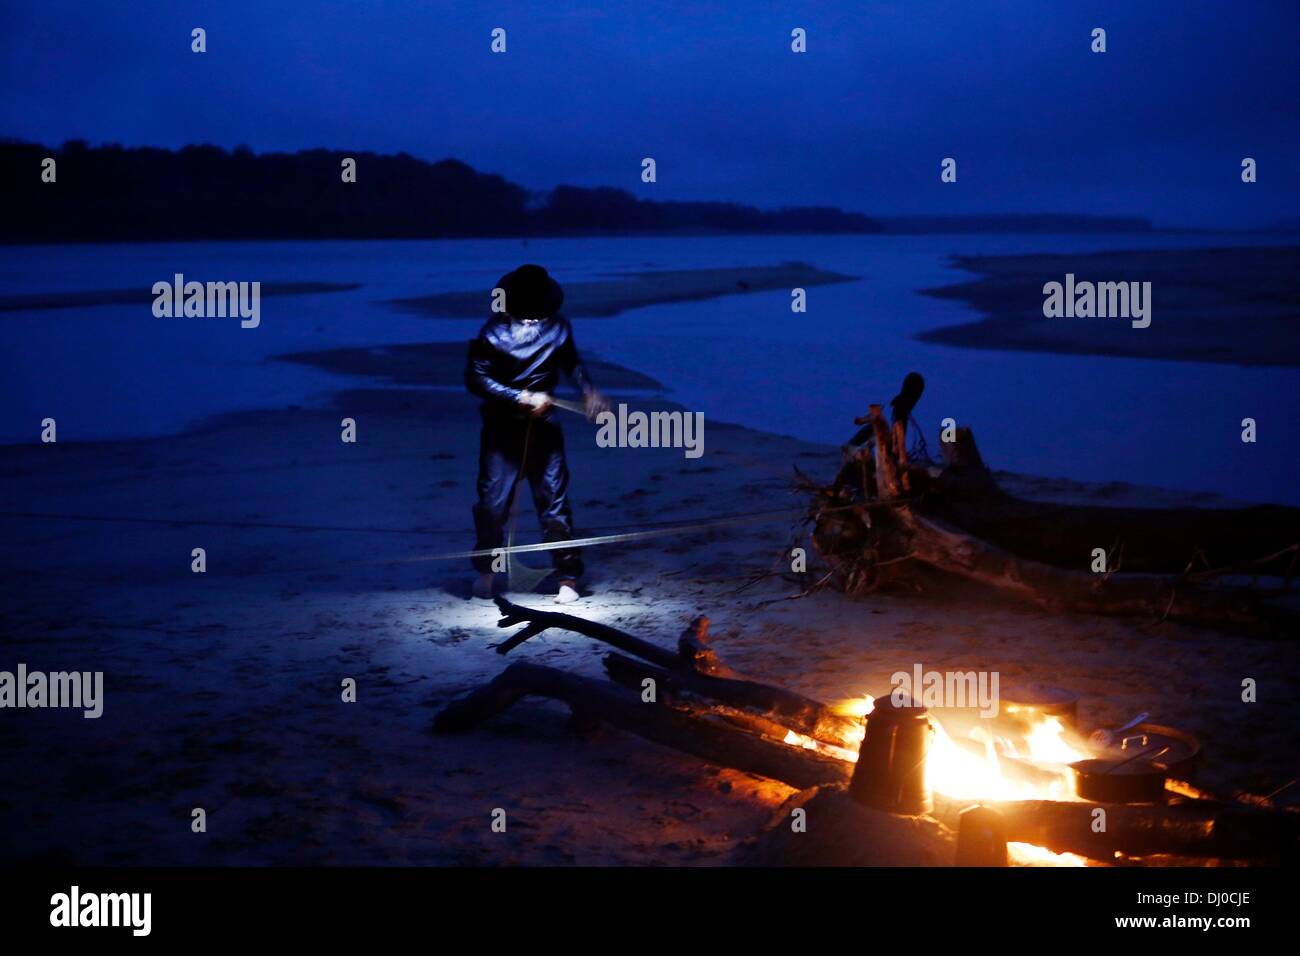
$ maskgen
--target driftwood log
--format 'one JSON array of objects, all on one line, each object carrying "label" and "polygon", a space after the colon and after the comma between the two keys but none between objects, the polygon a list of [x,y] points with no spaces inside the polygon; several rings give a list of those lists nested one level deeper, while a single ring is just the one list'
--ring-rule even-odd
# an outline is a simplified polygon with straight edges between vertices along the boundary
[{"label": "driftwood log", "polygon": [[[643,701],[640,695],[611,684],[539,665],[513,664],[492,681],[447,706],[435,719],[437,732],[463,732],[504,711],[523,698],[532,696],[563,701],[581,722],[600,721],[662,745],[726,767],[774,779],[797,789],[828,785],[847,785],[854,764],[739,727],[707,711]],[[1008,839],[1110,862],[1117,851],[1135,857],[1159,855],[1262,861],[1295,861],[1300,843],[1300,815],[1238,804],[1203,800],[1177,800],[1169,805],[1103,805],[1087,802],[1027,801],[981,801],[1002,814]],[[973,803],[935,795],[933,816],[955,831],[960,812]],[[1106,830],[1097,833],[1093,811],[1100,805],[1106,810]]]},{"label": "driftwood log", "polygon": [[608,683],[575,675],[549,667],[521,663],[511,665],[494,680],[444,708],[435,718],[434,729],[440,732],[464,731],[507,709],[524,697],[534,696],[564,701],[579,721],[599,720],[657,743],[716,764],[778,780],[800,789],[827,783],[848,781],[851,765],[831,757],[787,745],[722,722],[656,702],[644,702],[640,696]]},{"label": "driftwood log", "polygon": [[1270,605],[1236,589],[1198,587],[1195,583],[1172,576],[1073,571],[1025,559],[933,519],[908,513],[901,519],[913,557],[926,564],[993,587],[1048,610],[1115,616],[1131,616],[1176,620],[1235,629],[1275,629],[1284,627],[1293,617],[1286,609]]},{"label": "driftwood log", "polygon": [[496,646],[497,653],[504,655],[533,637],[552,627],[572,631],[597,639],[663,667],[677,667],[683,656],[612,627],[566,614],[535,609],[513,604],[503,597],[497,596],[494,600],[502,614],[497,626],[504,629],[525,622],[525,627]]},{"label": "driftwood log", "polygon": [[[969,429],[957,429],[956,441],[944,446],[946,466],[936,475],[907,461],[904,423],[896,419],[889,430],[879,405],[872,405],[856,438],[869,434],[871,439],[851,456],[830,487],[814,489],[812,541],[844,591],[859,592],[897,584],[917,585],[919,567],[972,580],[1049,610],[1177,620],[1228,628],[1287,634],[1300,619],[1295,609],[1270,602],[1286,589],[1300,557],[1300,509],[1263,506],[1243,509],[1189,509],[1079,508],[1023,501],[1001,492],[983,461]],[[1269,588],[1228,587],[1214,580],[1230,573],[1286,575],[1286,586]],[[1095,548],[1107,549],[1109,569],[1100,573],[1090,570]]]},{"label": "driftwood log", "polygon": [[1027,559],[1069,568],[1086,566],[1094,548],[1103,547],[1113,553],[1119,570],[1135,573],[1199,573],[1240,569],[1243,573],[1287,576],[1300,569],[1300,508],[1272,505],[1223,508],[1148,508],[1078,505],[1027,500],[1008,494],[998,484],[980,455],[970,428],[957,428],[954,442],[943,443],[945,470],[927,483],[925,495],[916,502],[917,510]]},{"label": "driftwood log", "polygon": [[[1296,861],[1300,847],[1300,816],[1217,802],[1185,801],[1161,805],[1135,805],[1041,800],[1037,801],[980,801],[1001,814],[1008,840],[1046,847],[1056,852],[1070,852],[1102,861],[1112,860],[1117,852],[1132,857],[1166,855],[1228,859]],[[935,818],[956,829],[960,812],[973,801],[957,801],[935,794]],[[1097,807],[1105,810],[1105,830],[1095,829]]]},{"label": "driftwood log", "polygon": [[527,626],[495,648],[503,655],[549,627],[566,630],[602,641],[646,663],[621,655],[606,656],[606,670],[621,683],[639,686],[646,677],[654,679],[658,688],[679,695],[717,701],[738,709],[762,713],[791,730],[841,746],[854,739],[861,721],[838,713],[824,703],[786,689],[747,678],[722,663],[707,642],[708,618],[696,618],[680,637],[676,653],[605,624],[588,621],[574,615],[526,608],[497,596],[496,602],[503,615],[497,626],[506,628],[523,622]]},{"label": "driftwood log", "polygon": [[1009,495],[992,483],[978,499],[949,482],[935,482],[920,510],[969,533],[1029,559],[1059,565],[1087,566],[1093,548],[1102,547],[1116,554],[1120,570],[1127,572],[1181,574],[1190,568],[1199,572],[1239,568],[1248,573],[1286,576],[1300,569],[1296,545],[1300,540],[1300,515],[1295,508],[1267,505],[1239,508],[1152,508],[1073,506],[1026,500]]},{"label": "driftwood log", "polygon": [[646,679],[654,680],[658,692],[680,699],[700,699],[716,701],[741,710],[756,711],[783,728],[781,736],[790,730],[839,746],[847,746],[854,742],[861,721],[837,714],[821,703],[781,688],[744,679],[727,678],[658,668],[619,654],[605,656],[604,665],[611,679],[626,686],[640,688]]},{"label": "driftwood log", "polygon": [[[604,722],[654,742],[719,765],[777,780],[797,789],[847,785],[855,765],[851,760],[783,742],[790,729],[843,747],[856,738],[857,720],[833,712],[825,704],[782,688],[738,677],[718,659],[707,640],[707,618],[697,618],[680,638],[675,652],[615,628],[566,614],[526,608],[498,598],[505,625],[525,623],[525,628],[498,648],[507,651],[552,626],[594,637],[637,656],[614,652],[603,659],[613,684],[531,664],[512,664],[495,679],[445,707],[434,720],[436,732],[466,732],[526,697],[549,698],[567,703],[578,727]],[[1106,805],[1106,829],[1095,830],[1095,802],[985,801],[1002,815],[1006,838],[1110,862],[1117,852],[1133,857],[1166,856],[1291,862],[1300,854],[1300,813],[1281,811],[1255,799],[1221,800],[1206,792],[1175,783],[1168,805]],[[934,794],[934,817],[955,831],[961,811],[972,803]],[[647,677],[655,682],[655,695],[644,695]]]}]

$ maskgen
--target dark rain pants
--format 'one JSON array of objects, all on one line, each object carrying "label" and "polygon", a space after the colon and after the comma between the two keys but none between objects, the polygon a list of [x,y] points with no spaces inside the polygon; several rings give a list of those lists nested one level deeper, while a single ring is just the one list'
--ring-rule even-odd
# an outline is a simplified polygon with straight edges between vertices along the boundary
[{"label": "dark rain pants", "polygon": [[[485,415],[481,432],[479,466],[477,483],[478,501],[473,510],[477,538],[475,551],[503,547],[504,529],[509,516],[512,491],[527,480],[546,542],[570,540],[573,536],[573,522],[568,496],[569,477],[561,428],[553,422],[543,419]],[[561,577],[578,579],[584,570],[578,548],[550,550],[552,564]],[[493,557],[484,555],[473,558],[474,567],[482,573],[492,571]]]}]

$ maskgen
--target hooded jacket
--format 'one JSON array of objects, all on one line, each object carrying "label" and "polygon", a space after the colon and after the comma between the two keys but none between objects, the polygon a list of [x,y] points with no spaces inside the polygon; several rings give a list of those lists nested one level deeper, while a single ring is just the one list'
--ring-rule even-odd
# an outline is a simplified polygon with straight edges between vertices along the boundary
[{"label": "hooded jacket", "polygon": [[[524,418],[530,413],[518,403],[521,391],[554,393],[563,372],[585,396],[593,386],[576,348],[569,321],[556,315],[531,323],[516,322],[503,314],[488,321],[470,343],[465,378],[468,390],[484,400],[482,411],[484,417],[497,416]],[[542,419],[549,421],[555,415],[552,407]]]}]

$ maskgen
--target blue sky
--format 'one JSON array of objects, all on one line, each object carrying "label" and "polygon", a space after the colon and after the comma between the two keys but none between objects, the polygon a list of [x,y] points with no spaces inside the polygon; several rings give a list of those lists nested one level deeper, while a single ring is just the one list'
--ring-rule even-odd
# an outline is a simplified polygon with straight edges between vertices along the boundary
[{"label": "blue sky", "polygon": [[[1021,0],[775,3],[250,2],[240,0],[98,4],[43,0],[0,8],[0,135],[54,143],[73,137],[129,145],[246,144],[258,151],[327,147],[457,158],[539,190],[561,183],[622,186],[654,199],[732,199],[761,205],[826,204],[877,214],[1057,211],[1146,216],[1163,225],[1248,226],[1300,215],[1299,3],[1182,0],[1100,3]],[[1259,183],[1246,187],[1238,175],[1245,155],[1259,160]],[[948,155],[958,160],[958,183],[940,184],[939,162]],[[208,53],[191,54],[189,33],[197,25],[208,30]],[[788,46],[794,26],[808,30],[808,53],[796,56]],[[640,184],[640,159],[658,161],[658,183]],[[492,28],[506,28],[508,53],[489,52]],[[1108,53],[1090,52],[1090,30],[1106,28]]]}]

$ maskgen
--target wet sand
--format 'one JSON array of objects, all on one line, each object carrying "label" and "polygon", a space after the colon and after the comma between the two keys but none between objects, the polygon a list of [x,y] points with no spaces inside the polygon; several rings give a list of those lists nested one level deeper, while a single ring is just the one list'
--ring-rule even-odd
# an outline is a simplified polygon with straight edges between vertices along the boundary
[{"label": "wet sand", "polygon": [[[981,320],[925,332],[916,337],[924,341],[963,347],[1122,356],[1254,366],[1300,367],[1300,246],[1108,252],[1089,254],[955,257],[954,264],[982,276],[972,281],[926,290],[927,295],[966,302],[986,316]],[[1043,312],[1045,282],[1064,282],[1067,273],[1074,273],[1076,282],[1151,282],[1152,320],[1148,328],[1135,328],[1124,318],[1045,318]]]},{"label": "wet sand", "polygon": [[[148,306],[154,299],[153,293],[147,288],[120,289],[38,293],[0,297],[0,312],[93,307],[133,303]],[[262,282],[259,294],[266,297],[350,291],[361,287],[359,283],[299,282]]]},{"label": "wet sand", "polygon": [[[408,386],[462,387],[466,352],[465,342],[406,344],[366,348],[343,348],[291,353],[278,356],[278,360],[311,366],[319,369],[344,375],[359,375],[379,381]],[[663,391],[664,386],[652,378],[630,369],[584,356],[584,363],[593,379],[603,388]]]},{"label": "wet sand", "polygon": [[[859,277],[821,270],[803,263],[791,262],[776,266],[762,266],[611,273],[606,281],[565,283],[564,314],[577,318],[608,318],[627,310],[649,305],[708,299],[725,295],[856,281]],[[487,315],[490,289],[480,291],[442,293],[423,297],[393,300],[393,306],[435,318],[471,318]]]}]

